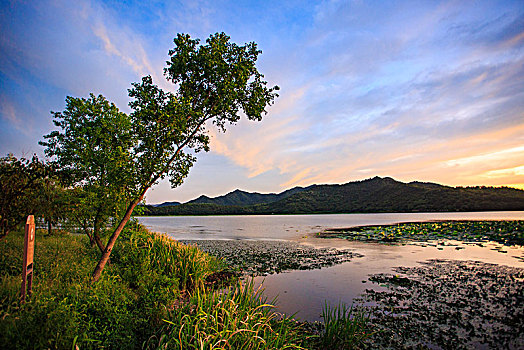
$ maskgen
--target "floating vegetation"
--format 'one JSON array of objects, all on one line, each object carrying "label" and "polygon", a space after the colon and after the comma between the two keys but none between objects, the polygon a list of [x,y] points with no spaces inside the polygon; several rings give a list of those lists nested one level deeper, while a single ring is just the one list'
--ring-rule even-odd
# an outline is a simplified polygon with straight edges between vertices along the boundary
[{"label": "floating vegetation", "polygon": [[524,349],[524,269],[470,261],[431,260],[415,268],[398,267],[394,270],[399,274],[379,274],[369,277],[370,281],[388,287],[388,290],[378,292],[368,288],[360,301],[376,305],[369,308],[376,333],[367,340],[369,348],[440,348],[449,349],[491,348]]},{"label": "floating vegetation", "polygon": [[183,240],[182,243],[196,245],[200,249],[213,255],[224,259],[229,265],[238,270],[241,274],[255,276],[271,274],[291,270],[299,270],[316,269],[349,261],[353,258],[362,257],[362,255],[348,250],[343,250],[332,248],[316,248],[292,242],[280,241],[257,241],[235,240]]},{"label": "floating vegetation", "polygon": [[476,243],[493,241],[508,246],[517,245],[524,246],[524,220],[516,221],[446,221],[436,222],[402,223],[391,225],[369,226],[354,227],[345,229],[330,229],[318,234],[319,237],[327,238],[332,237],[371,242],[391,243],[414,242],[423,242],[443,240],[453,240],[462,241],[468,243]]}]

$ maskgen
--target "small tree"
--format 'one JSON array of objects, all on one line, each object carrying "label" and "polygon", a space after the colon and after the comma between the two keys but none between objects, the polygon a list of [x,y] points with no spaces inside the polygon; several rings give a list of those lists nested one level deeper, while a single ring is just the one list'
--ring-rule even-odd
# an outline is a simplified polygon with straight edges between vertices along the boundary
[{"label": "small tree", "polygon": [[36,199],[36,192],[41,185],[41,180],[47,176],[48,172],[46,165],[35,156],[30,160],[23,158],[18,159],[12,155],[0,159],[0,238],[7,236],[10,230],[14,229],[18,225],[24,222],[28,214],[33,213],[37,206]]},{"label": "small tree", "polygon": [[125,207],[126,201],[133,197],[137,189],[134,172],[131,150],[135,143],[132,133],[130,117],[100,95],[96,97],[92,93],[88,99],[66,97],[66,109],[62,112],[52,112],[55,125],[61,128],[62,132],[54,131],[44,137],[45,141],[39,143],[47,147],[45,151],[46,155],[53,158],[53,164],[59,171],[67,186],[80,188],[76,191],[69,191],[69,196],[75,196],[75,204],[71,214],[77,216],[84,226],[89,221],[93,226],[91,239],[99,248],[102,253],[105,248],[100,236],[101,231],[109,216],[114,215],[118,208]]}]

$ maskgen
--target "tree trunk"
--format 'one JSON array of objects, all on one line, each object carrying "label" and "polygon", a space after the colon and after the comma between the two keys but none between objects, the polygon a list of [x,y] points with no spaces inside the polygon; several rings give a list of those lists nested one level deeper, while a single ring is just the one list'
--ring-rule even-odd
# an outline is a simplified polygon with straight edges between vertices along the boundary
[{"label": "tree trunk", "polygon": [[155,183],[160,177],[163,174],[168,170],[169,166],[176,158],[180,153],[183,148],[187,145],[207,119],[204,119],[193,131],[189,137],[179,146],[162,171],[156,175],[151,174],[152,177],[150,182],[144,187],[137,199],[130,203],[124,216],[110,238],[100,260],[99,261],[92,275],[92,281],[93,283],[98,281],[104,268],[108,261],[114,245],[119,235],[131,217],[135,207],[142,201],[148,189],[155,184]]},{"label": "tree trunk", "polygon": [[92,275],[92,281],[93,283],[98,281],[104,268],[108,261],[113,248],[116,241],[119,235],[129,220],[137,204],[141,202],[146,192],[149,187],[143,190],[140,196],[129,205],[127,210],[124,216],[115,230],[109,239],[101,258],[98,263]]},{"label": "tree trunk", "polygon": [[101,253],[103,254],[105,249],[105,247],[100,237],[100,215],[97,213],[94,220],[93,234],[93,238]]},{"label": "tree trunk", "polygon": [[85,218],[82,220],[78,217],[75,216],[75,218],[78,224],[81,228],[84,234],[86,234],[88,237],[89,238],[91,247],[93,247],[97,244],[96,243],[93,237],[89,232],[89,229],[87,221]]},{"label": "tree trunk", "polygon": [[91,247],[95,247],[96,243],[93,237],[89,232],[89,229],[86,218],[82,221],[79,220],[80,223],[81,221],[81,225],[84,232],[88,237],[90,241]]},{"label": "tree trunk", "polygon": [[48,219],[47,222],[47,226],[48,226],[47,228],[49,237],[52,233],[52,221]]},{"label": "tree trunk", "polygon": [[90,244],[92,248],[95,247],[96,244],[93,237],[92,236],[88,231],[84,230],[84,232],[88,237],[90,241]]}]

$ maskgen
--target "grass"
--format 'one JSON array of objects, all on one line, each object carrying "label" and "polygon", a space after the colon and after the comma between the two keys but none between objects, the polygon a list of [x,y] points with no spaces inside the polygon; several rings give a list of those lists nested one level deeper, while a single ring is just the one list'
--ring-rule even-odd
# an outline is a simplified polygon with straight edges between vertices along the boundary
[{"label": "grass", "polygon": [[[318,348],[338,348],[329,344],[330,340],[312,332],[303,324],[274,312],[274,301],[268,302],[260,290],[254,290],[252,282],[236,282],[221,291],[209,286],[210,278],[224,272],[228,268],[223,261],[199,250],[196,246],[185,245],[149,231],[136,223],[125,229],[113,251],[110,264],[106,268],[99,282],[92,284],[89,278],[98,258],[98,251],[82,236],[59,233],[49,236],[38,230],[35,246],[33,294],[23,305],[19,303],[22,263],[23,232],[13,232],[0,243],[0,344],[6,349],[46,348],[51,349],[97,349],[102,348],[135,349],[291,349]],[[334,315],[330,318],[337,326],[327,326],[326,330],[336,329],[341,332],[348,330],[339,326]]]},{"label": "grass", "polygon": [[344,304],[340,304],[336,306],[331,306],[326,302],[323,308],[321,317],[324,321],[324,327],[318,340],[318,347],[322,349],[354,349],[373,334],[369,331],[369,317],[361,310],[355,310],[352,306],[348,306]]},{"label": "grass", "polygon": [[71,348],[73,342],[81,348],[111,347],[116,348],[139,348],[151,335],[151,329],[161,327],[170,307],[182,294],[203,288],[206,277],[226,267],[221,261],[190,246],[185,246],[160,235],[156,235],[137,225],[131,225],[122,235],[112,255],[112,264],[106,268],[100,281],[93,285],[90,281],[90,275],[97,261],[98,252],[90,247],[85,237],[67,234],[48,236],[38,230],[35,249],[33,295],[25,304],[19,305],[19,295],[21,278],[23,237],[22,232],[13,232],[4,240],[0,242],[0,269],[2,277],[0,281],[0,343],[9,348]]},{"label": "grass", "polygon": [[260,290],[254,290],[253,283],[251,281],[244,283],[238,282],[225,291],[216,291],[212,293],[196,293],[190,297],[190,301],[181,308],[173,311],[159,335],[151,338],[147,348],[178,349],[303,349],[299,344],[304,342],[304,335],[301,331],[301,325],[289,318],[283,317],[272,311],[273,305],[263,297]]}]

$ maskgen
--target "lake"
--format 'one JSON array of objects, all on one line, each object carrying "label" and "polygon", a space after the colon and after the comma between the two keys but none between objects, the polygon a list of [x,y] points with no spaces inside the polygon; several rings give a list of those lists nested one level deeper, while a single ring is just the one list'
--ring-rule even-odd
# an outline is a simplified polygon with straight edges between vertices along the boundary
[{"label": "lake", "polygon": [[299,270],[255,278],[255,284],[265,287],[265,293],[271,300],[274,296],[278,298],[277,310],[288,315],[294,314],[297,319],[313,321],[320,320],[321,309],[325,301],[333,305],[343,302],[349,304],[367,289],[381,290],[380,286],[371,283],[367,278],[372,274],[393,272],[393,268],[399,266],[412,267],[430,259],[473,260],[502,265],[524,268],[524,262],[515,258],[524,256],[523,248],[510,247],[505,254],[495,251],[497,244],[487,244],[483,247],[472,245],[461,245],[461,251],[452,246],[439,249],[429,246],[407,245],[389,245],[373,243],[354,242],[341,239],[327,239],[317,238],[313,234],[328,228],[342,228],[346,227],[440,220],[524,220],[524,211],[514,212],[423,213],[338,214],[330,215],[279,215],[257,216],[202,216],[138,217],[139,221],[152,231],[164,233],[178,240],[234,240],[265,241],[270,240],[291,241],[316,247],[334,247],[342,249],[349,249],[364,256],[341,264],[316,270]]}]

